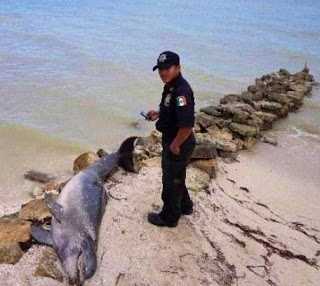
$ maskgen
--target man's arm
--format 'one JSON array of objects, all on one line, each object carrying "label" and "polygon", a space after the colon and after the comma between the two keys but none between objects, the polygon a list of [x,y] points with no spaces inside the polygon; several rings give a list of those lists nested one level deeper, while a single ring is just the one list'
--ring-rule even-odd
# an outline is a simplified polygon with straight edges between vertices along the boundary
[{"label": "man's arm", "polygon": [[193,127],[180,127],[177,134],[175,138],[172,142],[170,146],[170,148],[171,152],[175,155],[179,155],[180,151],[180,147],[189,136],[191,134]]}]

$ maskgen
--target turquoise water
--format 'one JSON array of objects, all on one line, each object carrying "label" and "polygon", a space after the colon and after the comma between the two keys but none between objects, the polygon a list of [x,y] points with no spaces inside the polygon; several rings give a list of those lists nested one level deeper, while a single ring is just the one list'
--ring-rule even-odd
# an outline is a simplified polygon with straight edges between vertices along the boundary
[{"label": "turquoise water", "polygon": [[[57,139],[48,140],[47,145],[55,145],[60,139],[73,147],[81,145],[85,148],[113,147],[130,134],[145,135],[153,126],[140,118],[139,111],[156,108],[160,100],[162,85],[157,74],[151,71],[159,53],[164,50],[173,50],[180,54],[184,73],[195,91],[197,108],[217,99],[224,93],[242,91],[257,77],[283,67],[292,72],[301,70],[306,60],[315,78],[320,79],[320,1],[273,0],[269,1],[253,0],[205,1],[185,0],[148,1],[6,1],[0,0],[0,120],[6,127],[0,127],[0,136],[11,137],[8,127],[12,125],[25,127],[19,131],[23,139],[23,130],[30,130],[46,137],[52,136]],[[320,134],[320,93],[317,89],[302,113],[290,119],[290,124],[313,134]],[[30,156],[30,165],[46,158],[47,152],[38,149],[38,159]],[[13,169],[15,164],[11,148],[5,157]],[[25,151],[26,146],[16,142],[15,154]],[[34,144],[38,144],[39,136],[33,136]]]}]

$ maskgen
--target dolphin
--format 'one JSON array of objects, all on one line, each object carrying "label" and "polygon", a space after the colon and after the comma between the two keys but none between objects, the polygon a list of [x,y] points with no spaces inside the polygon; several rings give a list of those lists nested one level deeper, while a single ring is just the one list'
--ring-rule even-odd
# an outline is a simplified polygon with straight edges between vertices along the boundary
[{"label": "dolphin", "polygon": [[98,240],[99,227],[104,213],[108,198],[104,188],[103,183],[122,157],[132,153],[133,152],[137,137],[128,137],[121,145],[117,151],[101,158],[71,178],[71,180],[65,185],[56,201],[54,201],[50,195],[46,194],[45,199],[46,203],[52,214],[51,225],[51,230],[49,231],[34,225],[31,226],[31,235],[40,243],[52,246],[55,250],[66,274],[70,284],[82,285],[85,280],[93,276],[96,270],[97,266],[96,252]]}]

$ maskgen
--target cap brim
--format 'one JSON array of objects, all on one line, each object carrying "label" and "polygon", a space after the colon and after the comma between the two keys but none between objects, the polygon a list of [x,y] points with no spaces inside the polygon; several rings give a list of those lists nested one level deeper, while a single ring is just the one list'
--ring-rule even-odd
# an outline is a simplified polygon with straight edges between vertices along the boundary
[{"label": "cap brim", "polygon": [[154,71],[159,68],[166,68],[164,69],[169,68],[174,65],[176,64],[173,63],[167,63],[169,64],[157,65],[153,67],[153,71]]}]

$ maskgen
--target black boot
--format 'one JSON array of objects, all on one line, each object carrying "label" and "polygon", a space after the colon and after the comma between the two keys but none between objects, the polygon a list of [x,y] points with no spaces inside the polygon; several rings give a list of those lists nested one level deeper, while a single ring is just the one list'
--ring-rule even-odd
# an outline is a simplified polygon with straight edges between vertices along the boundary
[{"label": "black boot", "polygon": [[169,227],[176,227],[178,224],[178,222],[169,222],[163,219],[159,214],[155,213],[149,213],[148,215],[148,219],[149,223],[150,223],[157,226],[164,227],[164,226]]},{"label": "black boot", "polygon": [[186,209],[181,209],[181,214],[184,215],[191,215],[193,212],[193,207]]}]

